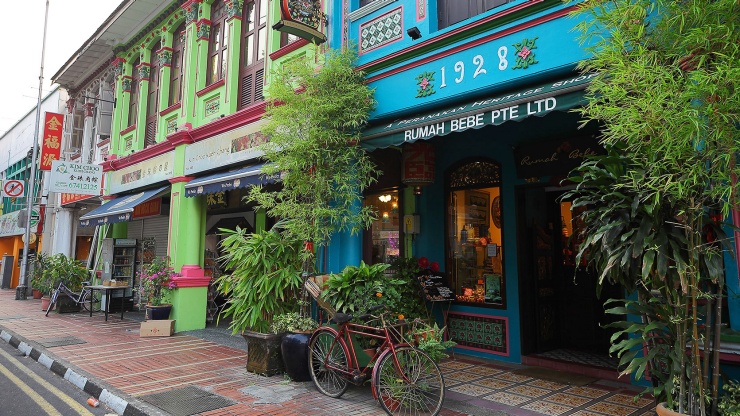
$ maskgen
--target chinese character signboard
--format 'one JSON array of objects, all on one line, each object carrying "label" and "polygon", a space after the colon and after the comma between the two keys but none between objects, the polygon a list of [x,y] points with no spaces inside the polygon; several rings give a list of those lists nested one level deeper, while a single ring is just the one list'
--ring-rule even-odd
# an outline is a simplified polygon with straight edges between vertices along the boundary
[{"label": "chinese character signboard", "polygon": [[62,134],[63,124],[64,118],[62,114],[46,112],[45,115],[44,127],[41,146],[41,152],[39,170],[51,170],[53,161],[60,159]]},{"label": "chinese character signboard", "polygon": [[78,163],[54,160],[52,166],[49,190],[53,192],[70,193],[92,195],[100,195],[102,187],[102,166],[94,164],[82,164]]},{"label": "chinese character signboard", "polygon": [[321,0],[283,0],[280,2],[281,10],[281,20],[273,25],[273,29],[295,35],[314,43],[320,44],[326,41],[326,36],[320,31],[324,22],[325,24],[326,15],[322,12]]}]

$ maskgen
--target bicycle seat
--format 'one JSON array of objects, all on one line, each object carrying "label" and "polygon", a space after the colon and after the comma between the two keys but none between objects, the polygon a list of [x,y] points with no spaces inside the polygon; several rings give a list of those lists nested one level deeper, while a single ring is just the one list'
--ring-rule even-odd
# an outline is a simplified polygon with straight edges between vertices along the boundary
[{"label": "bicycle seat", "polygon": [[349,314],[340,313],[336,313],[333,318],[332,320],[337,324],[341,324],[345,323],[349,321],[353,318],[353,315]]}]

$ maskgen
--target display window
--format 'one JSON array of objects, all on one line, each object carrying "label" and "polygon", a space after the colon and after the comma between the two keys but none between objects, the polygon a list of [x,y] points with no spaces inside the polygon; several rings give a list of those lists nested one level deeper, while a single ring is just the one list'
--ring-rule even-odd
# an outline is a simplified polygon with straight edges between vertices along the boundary
[{"label": "display window", "polygon": [[464,163],[451,171],[448,176],[447,257],[447,271],[457,301],[462,302],[488,305],[495,307],[505,307],[505,277],[502,256],[503,248],[502,199],[500,181],[500,166],[493,161],[476,160]]},{"label": "display window", "polygon": [[368,194],[365,198],[364,205],[373,207],[378,216],[373,222],[369,230],[372,237],[372,253],[371,260],[372,264],[381,263],[392,263],[394,259],[401,255],[402,243],[400,229],[400,212],[398,191],[394,190],[375,194]]}]

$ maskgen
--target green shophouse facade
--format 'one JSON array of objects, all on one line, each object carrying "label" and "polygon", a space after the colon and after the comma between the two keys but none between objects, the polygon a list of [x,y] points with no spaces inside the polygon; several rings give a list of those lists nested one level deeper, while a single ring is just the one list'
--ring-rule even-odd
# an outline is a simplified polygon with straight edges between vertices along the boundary
[{"label": "green shophouse facade", "polygon": [[[262,93],[271,66],[290,58],[313,53],[308,41],[273,30],[272,25],[280,19],[279,3],[265,0],[176,0],[150,13],[150,20],[138,31],[112,47],[113,91],[115,100],[108,154],[103,162],[107,202],[98,208],[82,212],[80,226],[99,226],[104,238],[139,240],[139,263],[148,261],[153,256],[168,255],[176,271],[183,273],[172,296],[173,311],[170,319],[176,319],[176,332],[205,327],[208,286],[213,272],[218,240],[215,231],[218,227],[239,225],[253,230],[269,226],[264,214],[241,202],[246,186],[264,181],[259,174],[259,145],[268,139],[259,132],[265,107]],[[109,21],[124,18],[114,12]],[[136,1],[127,1],[122,4],[138,5]]]}]

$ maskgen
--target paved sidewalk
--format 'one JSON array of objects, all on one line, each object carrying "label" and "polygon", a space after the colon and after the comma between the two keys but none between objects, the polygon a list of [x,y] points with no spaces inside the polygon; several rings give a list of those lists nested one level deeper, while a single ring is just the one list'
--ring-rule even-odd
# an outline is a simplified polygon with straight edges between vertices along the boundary
[{"label": "paved sidewalk", "polygon": [[[351,388],[338,400],[320,394],[311,383],[296,383],[279,376],[263,377],[246,372],[246,344],[241,336],[232,336],[225,328],[214,328],[177,334],[171,337],[139,338],[139,326],[144,313],[126,313],[123,321],[118,314],[112,314],[106,323],[102,312],[91,317],[84,313],[43,315],[39,300],[15,301],[15,290],[0,290],[0,338],[83,389],[120,415],[180,415],[197,414],[209,416],[238,415],[383,415],[382,409],[372,397],[369,386]],[[651,400],[632,401],[637,389],[624,383],[573,376],[573,381],[540,377],[526,373],[526,367],[472,359],[459,355],[442,363],[447,389],[443,415],[505,416],[568,415],[622,416],[653,415]]]}]

